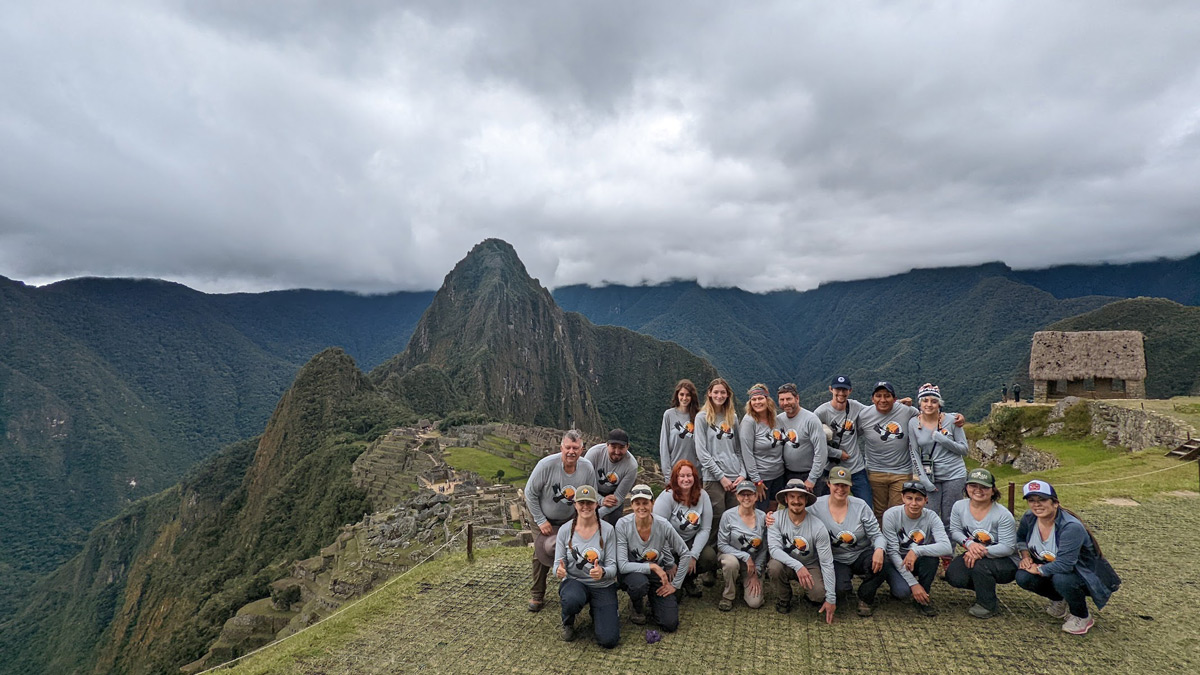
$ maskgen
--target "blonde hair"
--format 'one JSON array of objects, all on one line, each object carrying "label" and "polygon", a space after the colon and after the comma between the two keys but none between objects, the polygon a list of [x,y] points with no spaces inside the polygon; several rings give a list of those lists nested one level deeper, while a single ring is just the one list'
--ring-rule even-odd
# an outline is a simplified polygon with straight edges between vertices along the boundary
[{"label": "blonde hair", "polygon": [[[705,391],[705,401],[702,409],[709,425],[714,426],[723,422],[733,429],[737,425],[736,402],[731,386],[722,378],[718,377],[711,381]],[[719,412],[711,399],[710,393],[718,385],[724,387],[729,396],[725,404]],[[718,412],[721,416],[718,422]]]},{"label": "blonde hair", "polygon": [[751,403],[747,401],[745,408],[744,414],[752,417],[755,421],[764,423],[768,426],[773,428],[775,424],[777,414],[777,410],[774,402],[769,394],[769,391],[763,383],[757,383],[748,390],[748,394],[756,389],[760,388],[768,392],[765,396],[766,404],[766,408],[761,417],[752,409]]}]

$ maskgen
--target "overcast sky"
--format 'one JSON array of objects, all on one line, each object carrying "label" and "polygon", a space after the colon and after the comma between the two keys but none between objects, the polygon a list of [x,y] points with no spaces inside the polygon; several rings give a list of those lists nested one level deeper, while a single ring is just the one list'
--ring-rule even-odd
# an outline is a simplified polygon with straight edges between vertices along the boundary
[{"label": "overcast sky", "polygon": [[1187,256],[1200,248],[1200,2],[603,2],[340,2],[240,0],[95,2],[0,2],[0,275],[35,283],[83,275],[160,277],[210,291],[303,287],[378,291],[432,289],[473,244],[491,235],[511,241],[533,275],[549,286],[689,278],[756,291],[901,272],[907,269],[1002,260],[1015,267]]}]

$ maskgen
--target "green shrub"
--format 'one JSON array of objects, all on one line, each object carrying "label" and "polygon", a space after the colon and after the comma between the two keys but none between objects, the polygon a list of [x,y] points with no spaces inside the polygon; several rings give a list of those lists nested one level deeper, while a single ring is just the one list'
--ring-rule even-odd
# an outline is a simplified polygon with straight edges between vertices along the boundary
[{"label": "green shrub", "polygon": [[1082,439],[1091,434],[1091,416],[1090,409],[1087,403],[1082,401],[1071,406],[1065,410],[1063,419],[1064,427],[1062,433],[1064,437],[1072,439]]}]

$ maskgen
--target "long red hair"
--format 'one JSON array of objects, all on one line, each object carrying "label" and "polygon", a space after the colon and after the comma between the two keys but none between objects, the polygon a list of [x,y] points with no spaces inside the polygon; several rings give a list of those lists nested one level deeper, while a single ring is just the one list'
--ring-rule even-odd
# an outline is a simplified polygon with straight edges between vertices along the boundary
[{"label": "long red hair", "polygon": [[[695,466],[688,459],[681,459],[673,465],[669,481],[669,486],[674,500],[688,507],[693,507],[698,504],[702,490],[700,476]],[[693,486],[685,493],[679,484],[678,479],[682,468],[690,468],[694,478]]]}]

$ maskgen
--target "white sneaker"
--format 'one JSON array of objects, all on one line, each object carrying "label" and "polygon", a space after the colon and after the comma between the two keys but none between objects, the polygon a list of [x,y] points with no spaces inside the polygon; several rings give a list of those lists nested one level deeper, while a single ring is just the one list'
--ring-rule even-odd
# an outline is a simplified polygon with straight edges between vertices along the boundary
[{"label": "white sneaker", "polygon": [[1069,615],[1069,608],[1068,603],[1064,600],[1050,602],[1046,609],[1046,613],[1053,617],[1065,620]]},{"label": "white sneaker", "polygon": [[1090,628],[1095,624],[1089,613],[1089,617],[1080,618],[1070,614],[1062,626],[1063,631],[1071,634],[1080,635],[1086,634]]}]

